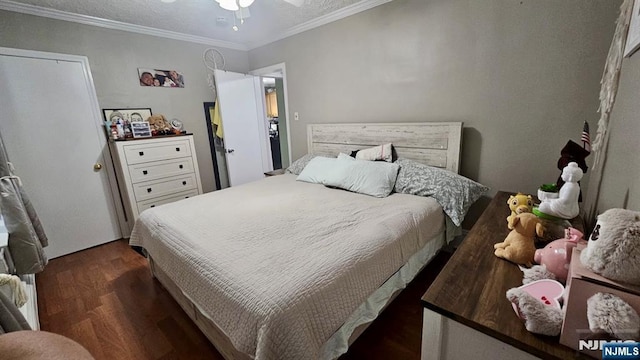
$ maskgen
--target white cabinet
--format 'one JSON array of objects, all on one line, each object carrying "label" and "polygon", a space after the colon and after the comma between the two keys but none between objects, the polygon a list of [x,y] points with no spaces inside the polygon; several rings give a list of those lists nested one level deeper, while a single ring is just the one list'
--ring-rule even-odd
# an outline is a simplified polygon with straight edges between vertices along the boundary
[{"label": "white cabinet", "polygon": [[111,142],[110,146],[113,154],[122,198],[130,230],[141,212],[150,208],[197,195],[202,193],[202,188],[192,135],[163,138],[153,138]]}]

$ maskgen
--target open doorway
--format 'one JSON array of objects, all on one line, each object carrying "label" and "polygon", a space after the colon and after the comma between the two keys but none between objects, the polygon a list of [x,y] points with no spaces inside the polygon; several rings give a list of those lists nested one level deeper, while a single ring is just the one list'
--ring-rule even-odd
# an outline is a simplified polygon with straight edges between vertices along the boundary
[{"label": "open doorway", "polygon": [[[271,151],[273,169],[275,170],[282,169],[282,159],[280,137],[279,121],[278,100],[283,97],[282,88],[282,79],[273,77],[262,77],[262,82],[264,91],[266,110],[266,115],[269,126],[269,140]],[[282,91],[277,91],[278,86]]]},{"label": "open doorway", "polygon": [[286,70],[284,62],[270,66],[254,70],[250,74],[262,77],[263,81],[267,119],[269,123],[269,138],[274,169],[279,169],[288,167],[291,163],[290,154],[290,148],[291,144],[288,117],[286,74]]}]

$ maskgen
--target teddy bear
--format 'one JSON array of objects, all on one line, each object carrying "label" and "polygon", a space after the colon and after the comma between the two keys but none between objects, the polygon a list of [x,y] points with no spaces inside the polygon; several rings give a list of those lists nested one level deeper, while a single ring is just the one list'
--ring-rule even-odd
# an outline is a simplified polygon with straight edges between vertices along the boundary
[{"label": "teddy bear", "polygon": [[[583,265],[596,273],[613,280],[640,285],[640,265],[637,260],[640,256],[640,212],[622,209],[610,209],[601,214],[585,248],[581,251],[580,260]],[[640,340],[640,317],[635,309],[618,296],[604,292],[598,292],[587,299],[587,318],[591,332],[605,332],[612,336],[624,340],[631,339]],[[560,307],[550,306],[527,290],[526,285],[506,291],[507,298],[517,310],[517,314],[522,318],[528,331],[539,334],[554,336],[558,335],[562,326],[563,311]],[[551,280],[542,280],[532,281],[531,275],[545,277],[545,269],[539,265],[524,271],[525,284]]]},{"label": "teddy bear", "polygon": [[640,285],[640,212],[622,209],[609,209],[598,216],[596,225],[590,237],[586,247],[581,253],[581,263],[592,271],[612,280],[629,283],[635,285]]},{"label": "teddy bear", "polygon": [[164,115],[160,114],[156,114],[149,117],[147,121],[149,122],[151,129],[154,134],[163,134],[171,132],[171,127]]},{"label": "teddy bear", "polygon": [[544,214],[554,216],[563,219],[571,219],[577,216],[579,213],[578,199],[580,194],[580,187],[578,183],[583,177],[583,172],[575,162],[571,162],[562,170],[562,178],[565,182],[563,186],[560,189],[558,198],[554,199],[546,199],[541,202],[538,208],[539,211]]},{"label": "teddy bear", "polygon": [[[510,223],[512,218],[518,214],[526,212],[531,213],[533,208],[533,200],[531,195],[527,195],[520,193],[515,194],[517,195],[511,195],[507,202],[512,213],[507,217],[508,224]],[[513,228],[508,225],[508,229],[512,230]]]},{"label": "teddy bear", "polygon": [[525,212],[516,215],[511,220],[508,225],[512,229],[503,242],[494,245],[495,252],[493,253],[498,257],[503,258],[517,264],[523,264],[527,266],[531,266],[534,260],[534,255],[536,250],[535,243],[535,235],[543,236],[544,232],[544,228],[538,218],[534,214]]}]

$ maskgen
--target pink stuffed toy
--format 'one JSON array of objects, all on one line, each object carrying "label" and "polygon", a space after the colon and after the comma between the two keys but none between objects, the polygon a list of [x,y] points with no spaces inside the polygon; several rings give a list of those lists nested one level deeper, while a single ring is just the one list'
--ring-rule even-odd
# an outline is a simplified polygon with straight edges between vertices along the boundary
[{"label": "pink stuffed toy", "polygon": [[573,250],[580,241],[585,242],[583,238],[583,233],[572,227],[565,229],[565,238],[554,240],[542,249],[535,250],[534,261],[537,263],[545,266],[547,270],[554,274],[557,280],[565,284],[567,278],[569,266]]}]

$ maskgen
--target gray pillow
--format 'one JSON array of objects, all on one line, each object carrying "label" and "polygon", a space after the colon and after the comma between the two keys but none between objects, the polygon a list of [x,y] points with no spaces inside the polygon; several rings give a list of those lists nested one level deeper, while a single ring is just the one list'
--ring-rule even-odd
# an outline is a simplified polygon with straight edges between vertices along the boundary
[{"label": "gray pillow", "polygon": [[394,192],[423,196],[431,196],[439,203],[445,212],[456,226],[460,226],[470,206],[482,196],[489,188],[474,181],[453,172],[447,170],[429,166],[411,160],[403,159],[399,159],[395,162],[401,167],[395,185]]},{"label": "gray pillow", "polygon": [[314,158],[320,156],[329,158],[329,156],[320,155],[312,154],[307,154],[293,162],[285,171],[287,173],[298,175],[299,175],[307,164]]}]

